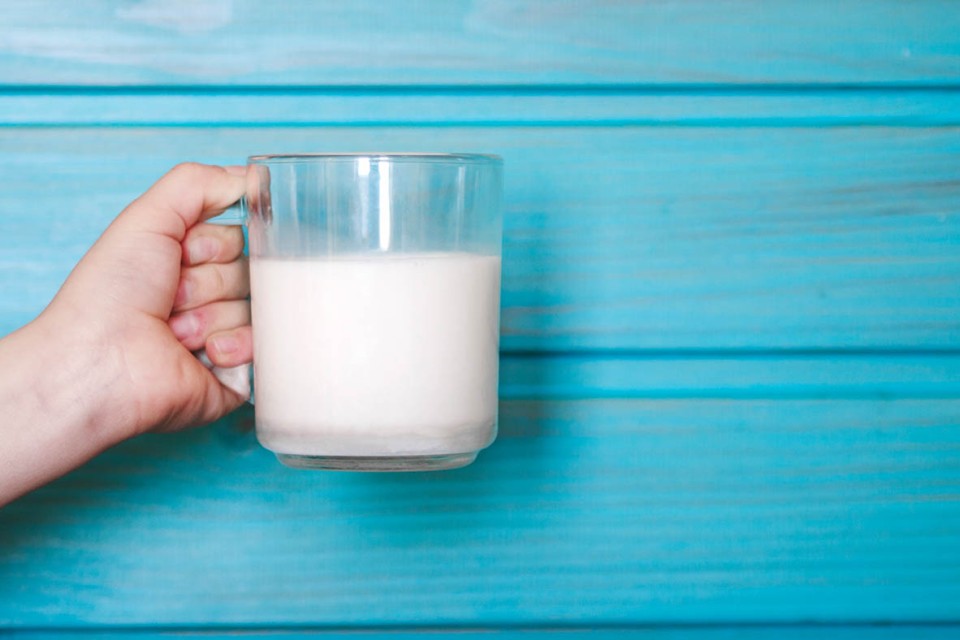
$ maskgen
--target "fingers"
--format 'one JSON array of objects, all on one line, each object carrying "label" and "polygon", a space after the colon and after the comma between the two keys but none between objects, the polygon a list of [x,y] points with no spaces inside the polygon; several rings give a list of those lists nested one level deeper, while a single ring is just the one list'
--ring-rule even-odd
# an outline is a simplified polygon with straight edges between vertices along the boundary
[{"label": "fingers", "polygon": [[[170,329],[179,341],[190,351],[195,351],[205,346],[208,339],[215,334],[236,329],[250,325],[250,312],[249,303],[243,300],[226,300],[212,303],[171,316],[168,322]],[[228,349],[223,345],[222,353],[229,353]]]},{"label": "fingers", "polygon": [[176,166],[126,209],[124,215],[142,230],[161,233],[182,241],[188,229],[199,222],[218,214],[241,198],[245,190],[246,182],[244,172],[234,166],[229,169],[223,167],[193,163],[185,163]]},{"label": "fingers", "polygon": [[209,262],[220,263],[228,263],[240,257],[243,251],[244,243],[243,231],[240,226],[231,226],[201,223],[189,229],[182,243],[182,263],[187,266],[193,266]]},{"label": "fingers", "polygon": [[209,337],[205,344],[206,352],[211,361],[218,367],[232,367],[251,362],[253,358],[252,328],[248,325],[229,330],[216,332]]},{"label": "fingers", "polygon": [[183,269],[174,302],[173,311],[177,312],[196,308],[215,301],[242,299],[249,295],[249,273],[246,258],[241,258],[226,264],[209,263]]},{"label": "fingers", "polygon": [[[246,259],[242,257],[244,242],[242,229],[238,226],[227,226],[200,223],[189,229],[182,242],[182,262],[187,268],[182,269],[173,309],[174,313],[195,309],[217,301],[242,299],[249,295],[249,278]],[[246,169],[242,167],[224,167],[226,172],[238,175]],[[181,326],[187,326],[191,321],[186,317],[179,321]]]}]

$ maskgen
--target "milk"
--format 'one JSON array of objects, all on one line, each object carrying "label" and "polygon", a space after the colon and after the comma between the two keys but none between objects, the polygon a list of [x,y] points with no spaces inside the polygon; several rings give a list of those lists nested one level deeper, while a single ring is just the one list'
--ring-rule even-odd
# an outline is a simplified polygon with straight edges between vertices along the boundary
[{"label": "milk", "polygon": [[495,435],[497,406],[500,258],[464,253],[385,253],[372,256],[292,259],[252,259],[251,274],[257,435],[263,446],[278,453],[313,456],[417,456],[474,452],[488,445]]}]

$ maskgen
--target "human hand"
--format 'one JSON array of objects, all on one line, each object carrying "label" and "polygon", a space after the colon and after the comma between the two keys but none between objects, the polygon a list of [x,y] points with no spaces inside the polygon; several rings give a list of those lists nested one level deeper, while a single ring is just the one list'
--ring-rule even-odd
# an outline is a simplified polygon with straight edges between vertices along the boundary
[{"label": "human hand", "polygon": [[202,223],[238,200],[245,190],[245,168],[179,164],[123,211],[78,264],[53,301],[35,323],[46,331],[47,337],[67,350],[89,349],[98,354],[94,374],[102,380],[95,397],[84,401],[108,404],[114,420],[124,423],[125,437],[148,431],[170,431],[214,421],[241,405],[246,399],[225,386],[191,353],[204,347],[215,366],[231,367],[252,361],[248,276],[241,228]]}]

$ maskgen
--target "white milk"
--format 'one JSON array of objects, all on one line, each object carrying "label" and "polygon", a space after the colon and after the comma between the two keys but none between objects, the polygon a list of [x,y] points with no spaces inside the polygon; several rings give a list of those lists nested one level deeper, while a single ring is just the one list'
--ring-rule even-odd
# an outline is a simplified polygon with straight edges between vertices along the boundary
[{"label": "white milk", "polygon": [[438,455],[476,451],[488,445],[495,435],[497,406],[500,258],[464,253],[426,253],[306,259],[254,259],[251,263],[257,435],[264,447],[279,453],[318,456],[381,456]]}]

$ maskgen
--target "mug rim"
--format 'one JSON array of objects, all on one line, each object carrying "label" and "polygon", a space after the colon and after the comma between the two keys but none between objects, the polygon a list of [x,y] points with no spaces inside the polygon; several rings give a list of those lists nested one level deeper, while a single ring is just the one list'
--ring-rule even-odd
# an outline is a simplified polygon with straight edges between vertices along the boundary
[{"label": "mug rim", "polygon": [[353,161],[364,158],[372,161],[449,163],[503,164],[503,158],[494,154],[460,153],[408,152],[335,152],[331,153],[320,152],[316,153],[260,154],[248,156],[248,164],[285,163],[301,163],[332,161]]}]

